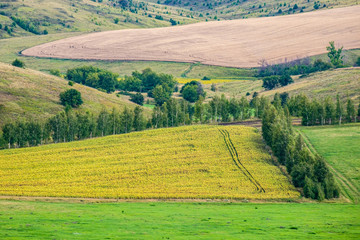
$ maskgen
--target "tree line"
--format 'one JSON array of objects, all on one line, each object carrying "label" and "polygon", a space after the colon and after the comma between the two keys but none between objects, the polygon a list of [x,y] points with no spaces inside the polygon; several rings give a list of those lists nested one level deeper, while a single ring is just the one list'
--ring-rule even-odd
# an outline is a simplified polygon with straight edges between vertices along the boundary
[{"label": "tree line", "polygon": [[[302,117],[302,125],[306,126],[319,125],[326,125],[347,123],[356,122],[360,116],[360,103],[357,108],[353,99],[348,98],[345,104],[341,100],[338,94],[335,100],[330,97],[327,97],[323,100],[314,99],[310,99],[305,95],[297,95],[290,98],[286,98],[285,103],[282,104],[287,106],[292,116]],[[275,95],[274,102],[278,105],[282,103],[279,94]]]},{"label": "tree line", "polygon": [[278,158],[279,163],[286,166],[287,172],[291,175],[294,186],[299,187],[303,189],[303,195],[308,198],[321,200],[339,197],[339,190],[336,185],[333,177],[321,156],[312,154],[305,144],[303,139],[300,134],[296,134],[292,126],[290,113],[287,107],[283,108],[281,106],[271,105],[266,107],[262,117],[262,135],[268,146],[270,146],[274,155]]},{"label": "tree line", "polygon": [[127,133],[134,131],[140,131],[145,129],[180,126],[196,123],[203,123],[226,122],[240,120],[244,120],[253,117],[257,117],[261,115],[268,101],[265,97],[255,97],[250,102],[244,97],[239,100],[234,98],[228,99],[223,95],[220,97],[216,96],[206,104],[201,97],[194,105],[183,99],[171,98],[161,105],[154,108],[150,118],[145,118],[142,107],[138,106],[131,110],[127,107],[121,112],[114,108],[111,113],[103,109],[97,117],[94,113],[79,111],[75,112],[68,104],[65,110],[50,118],[42,123],[33,121],[19,121],[5,124],[2,129],[3,134],[2,137],[8,148],[14,148],[34,146],[50,143],[58,143],[116,134]]},{"label": "tree line", "polygon": [[51,143],[69,142],[72,141],[115,134],[128,133],[134,131],[140,131],[146,129],[146,118],[144,117],[142,108],[138,106],[131,110],[127,107],[121,112],[115,108],[110,112],[104,109],[96,116],[88,111],[86,112],[80,111],[75,113],[69,106],[63,111],[41,123],[42,122],[28,121],[17,121],[13,123],[7,123],[2,128],[3,133],[2,137],[8,148],[15,148],[35,146]]}]

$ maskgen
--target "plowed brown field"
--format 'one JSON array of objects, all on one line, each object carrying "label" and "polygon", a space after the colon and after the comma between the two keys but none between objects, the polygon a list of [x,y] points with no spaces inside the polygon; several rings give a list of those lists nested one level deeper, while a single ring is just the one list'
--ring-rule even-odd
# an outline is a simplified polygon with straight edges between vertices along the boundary
[{"label": "plowed brown field", "polygon": [[319,54],[326,52],[329,41],[335,41],[338,46],[344,46],[345,49],[360,48],[360,6],[351,6],[353,7],[342,8],[292,15],[264,18],[259,18],[212,22],[205,22],[188,25],[163,28],[147,29],[136,29],[102,32],[83,35],[57,41],[37,46],[23,51],[23,55],[30,56],[70,59],[105,60],[144,60],[190,62],[200,62],[204,64],[237,67],[255,67],[259,65],[260,60],[264,59],[271,63]]}]

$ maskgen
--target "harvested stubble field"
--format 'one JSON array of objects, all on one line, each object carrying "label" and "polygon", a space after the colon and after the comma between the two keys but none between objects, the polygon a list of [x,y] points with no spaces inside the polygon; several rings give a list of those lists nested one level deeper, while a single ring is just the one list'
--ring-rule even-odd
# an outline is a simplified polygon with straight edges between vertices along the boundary
[{"label": "harvested stubble field", "polygon": [[[171,198],[186,199],[211,199],[215,198],[238,199],[291,199],[298,198],[299,194],[277,167],[273,164],[256,129],[243,126],[188,126],[183,127],[153,130],[68,143],[21,149],[7,150],[0,151],[0,195],[25,196],[43,196],[66,197],[167,199]],[[219,130],[223,130],[229,133],[224,136]]]},{"label": "harvested stubble field", "polygon": [[263,58],[269,62],[277,62],[325,53],[329,41],[334,41],[346,49],[359,48],[360,44],[360,6],[351,7],[332,9],[301,14],[275,17],[234,20],[230,21],[207,22],[175,27],[148,29],[135,29],[104,32],[83,35],[48,43],[28,49],[22,52],[26,56],[46,57],[66,59],[107,60],[147,60],[185,62],[200,62],[204,64],[234,67],[257,67]]}]

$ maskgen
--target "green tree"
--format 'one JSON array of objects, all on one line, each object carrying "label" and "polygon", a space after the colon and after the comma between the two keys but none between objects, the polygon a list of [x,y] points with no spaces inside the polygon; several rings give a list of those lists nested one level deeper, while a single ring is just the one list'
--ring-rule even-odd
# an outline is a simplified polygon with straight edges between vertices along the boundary
[{"label": "green tree", "polygon": [[3,135],[4,140],[8,143],[8,148],[10,149],[16,141],[16,134],[15,127],[13,123],[8,123],[4,125],[2,129]]},{"label": "green tree", "polygon": [[344,111],[342,103],[341,103],[339,95],[337,95],[336,110],[336,117],[338,120],[339,125],[341,125],[343,114],[344,116]]},{"label": "green tree", "polygon": [[144,116],[143,115],[143,111],[141,107],[137,106],[134,109],[133,127],[135,131],[141,131],[145,129],[146,125],[146,121]]},{"label": "green tree", "polygon": [[325,118],[327,122],[327,123],[331,125],[334,121],[336,113],[335,112],[335,107],[333,102],[331,98],[330,97],[326,97],[324,105],[325,105]]},{"label": "green tree", "polygon": [[16,67],[23,68],[25,67],[25,63],[22,61],[18,59],[15,59],[12,63],[12,65]]},{"label": "green tree", "polygon": [[64,92],[60,93],[60,100],[62,105],[67,106],[67,105],[75,108],[79,106],[83,103],[81,96],[81,93],[75,89],[69,89]]},{"label": "green tree", "polygon": [[347,122],[352,122],[353,118],[356,122],[356,113],[354,103],[352,99],[348,99],[347,101],[347,105],[346,118]]},{"label": "green tree", "polygon": [[328,52],[327,54],[329,58],[331,63],[336,67],[338,67],[342,66],[343,62],[343,56],[341,55],[343,47],[336,49],[334,42],[335,41],[331,41],[330,43],[329,41],[329,46],[327,47],[326,48]]},{"label": "green tree", "polygon": [[122,132],[127,133],[131,132],[133,127],[133,122],[134,116],[133,112],[126,107],[125,107],[123,112],[122,112],[121,116]]},{"label": "green tree", "polygon": [[137,104],[142,105],[143,105],[144,101],[144,98],[142,94],[140,93],[135,93],[137,94],[132,94],[130,98],[130,102],[131,101]]},{"label": "green tree", "polygon": [[152,94],[157,105],[160,106],[164,104],[164,103],[170,99],[170,94],[162,85],[158,85],[153,89]]}]

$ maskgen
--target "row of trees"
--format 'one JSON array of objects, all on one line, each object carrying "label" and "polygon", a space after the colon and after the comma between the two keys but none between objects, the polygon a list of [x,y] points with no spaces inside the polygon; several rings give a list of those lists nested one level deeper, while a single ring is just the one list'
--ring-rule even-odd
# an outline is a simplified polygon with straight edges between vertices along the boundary
[{"label": "row of trees", "polygon": [[265,109],[262,119],[262,131],[263,137],[267,144],[272,149],[273,153],[278,159],[281,164],[286,166],[287,172],[291,175],[293,183],[296,187],[303,188],[303,193],[305,197],[321,200],[339,197],[339,190],[336,185],[333,177],[326,165],[324,160],[318,155],[313,155],[304,143],[301,135],[295,133],[292,127],[290,113],[286,106],[284,109],[280,106],[268,105]]},{"label": "row of trees", "polygon": [[96,116],[89,112],[74,112],[69,106],[64,111],[50,118],[43,123],[31,121],[26,122],[20,121],[5,124],[2,129],[3,133],[3,139],[9,148],[16,147],[14,148],[42,145],[43,144],[65,142],[115,134],[128,133],[132,131],[140,131],[146,129],[146,120],[143,114],[141,107],[136,107],[132,110],[126,108],[121,112],[114,108],[111,113],[103,109],[98,116]]},{"label": "row of trees", "polygon": [[[352,99],[348,98],[345,105],[337,94],[336,101],[330,97],[328,97],[323,100],[314,99],[310,100],[307,96],[303,95],[298,95],[286,99],[286,105],[289,109],[291,116],[297,116],[302,118],[302,125],[307,126],[315,125],[338,124],[356,122],[359,117],[360,119],[360,103],[357,108]],[[273,101],[279,102],[280,95],[276,95]]]},{"label": "row of trees", "polygon": [[200,97],[201,98],[192,105],[188,101],[171,98],[161,106],[156,106],[153,111],[151,121],[151,127],[155,128],[179,126],[180,125],[186,125],[194,123],[211,123],[235,121],[248,119],[252,117],[257,117],[261,116],[265,108],[269,103],[268,99],[264,97],[255,97],[249,102],[244,96],[240,100],[235,98],[227,99],[223,94],[221,97],[215,96],[212,100],[207,103],[204,102],[204,98]]},{"label": "row of trees", "polygon": [[151,116],[148,120],[144,117],[142,108],[138,106],[133,110],[126,108],[121,112],[115,109],[110,113],[103,109],[98,116],[88,112],[84,112],[80,111],[74,112],[68,104],[64,111],[50,118],[43,123],[31,121],[26,122],[20,121],[13,123],[8,123],[3,126],[3,139],[9,148],[14,147],[22,147],[35,146],[47,143],[53,143],[66,142],[107,135],[114,134],[128,133],[132,131],[139,131],[149,128],[156,128],[180,126],[195,123],[226,122],[234,120],[244,120],[254,116],[256,117],[261,116],[265,106],[269,103],[266,97],[255,97],[250,102],[244,97],[239,100],[234,98],[228,99],[223,94],[221,97],[215,96],[210,102],[205,103],[202,97],[194,104],[190,104],[188,101],[171,98],[161,105],[154,108]]}]

